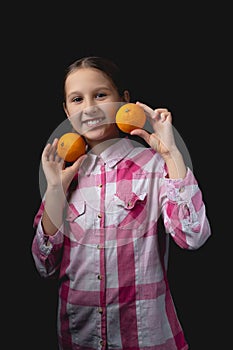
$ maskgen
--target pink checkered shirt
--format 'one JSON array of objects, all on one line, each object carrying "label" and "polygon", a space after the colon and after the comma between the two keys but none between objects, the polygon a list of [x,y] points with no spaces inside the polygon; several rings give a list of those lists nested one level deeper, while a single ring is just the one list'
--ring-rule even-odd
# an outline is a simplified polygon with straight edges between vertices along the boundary
[{"label": "pink checkered shirt", "polygon": [[[77,174],[77,186],[71,197],[65,216],[64,224],[54,236],[46,236],[41,225],[41,217],[43,210],[43,199],[34,221],[36,233],[31,247],[36,267],[43,278],[49,278],[59,272],[59,300],[57,320],[60,349],[88,350],[99,349],[158,350],[189,349],[176,313],[167,278],[168,241],[171,236],[179,246],[185,249],[196,249],[203,245],[211,234],[210,228],[200,189],[191,169],[187,168],[187,176],[183,179],[168,179],[164,162],[158,153],[149,148],[137,147],[128,139],[123,139],[107,149],[99,156],[90,153]],[[165,230],[161,234],[158,223],[159,217],[163,218]]]}]

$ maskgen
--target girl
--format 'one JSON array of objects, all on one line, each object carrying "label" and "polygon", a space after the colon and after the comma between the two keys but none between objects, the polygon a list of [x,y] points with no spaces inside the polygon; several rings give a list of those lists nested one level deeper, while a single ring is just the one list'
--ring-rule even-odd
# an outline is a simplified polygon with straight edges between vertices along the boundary
[{"label": "girl", "polygon": [[[64,81],[64,110],[74,130],[83,136],[87,145],[87,153],[68,166],[56,153],[58,138],[46,145],[42,153],[42,165],[47,184],[46,191],[34,222],[35,236],[32,245],[32,252],[36,267],[43,278],[49,278],[57,274],[59,281],[59,298],[57,319],[59,348],[63,350],[100,349],[187,350],[188,346],[172,300],[167,277],[168,240],[170,236],[182,248],[192,250],[201,247],[211,234],[201,191],[192,171],[185,163],[182,155],[176,144],[172,124],[172,114],[165,108],[153,109],[142,103],[136,102],[145,112],[153,132],[137,129],[126,135],[121,133],[115,121],[116,112],[121,105],[130,101],[129,91],[123,86],[118,67],[112,62],[100,57],[86,57],[75,62],[68,68]],[[148,147],[133,142],[132,137],[139,137]],[[166,232],[160,232],[160,221],[161,219]]]}]

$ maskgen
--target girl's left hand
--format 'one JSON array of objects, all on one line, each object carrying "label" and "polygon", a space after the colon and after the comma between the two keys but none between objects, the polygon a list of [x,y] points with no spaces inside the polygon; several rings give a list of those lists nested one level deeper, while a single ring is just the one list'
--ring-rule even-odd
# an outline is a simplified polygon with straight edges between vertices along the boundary
[{"label": "girl's left hand", "polygon": [[177,149],[175,142],[172,123],[172,117],[171,113],[165,108],[158,108],[154,110],[143,103],[137,102],[137,104],[143,108],[148,119],[154,131],[152,134],[143,129],[136,129],[131,132],[131,135],[135,135],[139,136],[145,140],[149,146],[158,152],[164,157],[165,157],[171,154],[173,150]]}]

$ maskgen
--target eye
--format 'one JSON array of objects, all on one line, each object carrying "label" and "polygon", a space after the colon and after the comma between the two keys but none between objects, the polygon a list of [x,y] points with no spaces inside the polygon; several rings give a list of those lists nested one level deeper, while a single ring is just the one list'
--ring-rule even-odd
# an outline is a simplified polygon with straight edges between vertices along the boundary
[{"label": "eye", "polygon": [[80,103],[82,100],[82,98],[80,97],[76,97],[72,99],[72,102]]},{"label": "eye", "polygon": [[106,97],[108,95],[104,93],[97,93],[96,96],[97,99],[102,99]]}]

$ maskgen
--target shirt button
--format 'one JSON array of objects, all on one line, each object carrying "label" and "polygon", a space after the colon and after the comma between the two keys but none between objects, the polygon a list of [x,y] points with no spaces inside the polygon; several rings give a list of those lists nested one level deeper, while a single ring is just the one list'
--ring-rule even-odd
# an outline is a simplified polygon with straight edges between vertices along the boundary
[{"label": "shirt button", "polygon": [[104,345],[104,341],[102,340],[100,340],[100,345],[103,346]]},{"label": "shirt button", "polygon": [[96,277],[100,280],[102,279],[102,278],[101,274],[100,274]]},{"label": "shirt button", "polygon": [[185,188],[183,187],[182,186],[179,190],[180,193],[184,192]]},{"label": "shirt button", "polygon": [[101,315],[103,312],[103,311],[102,307],[100,307],[99,306],[98,311]]},{"label": "shirt button", "polygon": [[99,188],[103,188],[101,187],[104,185],[100,184],[98,186]]},{"label": "shirt button", "polygon": [[102,216],[99,212],[98,217],[98,218],[102,218]]}]

